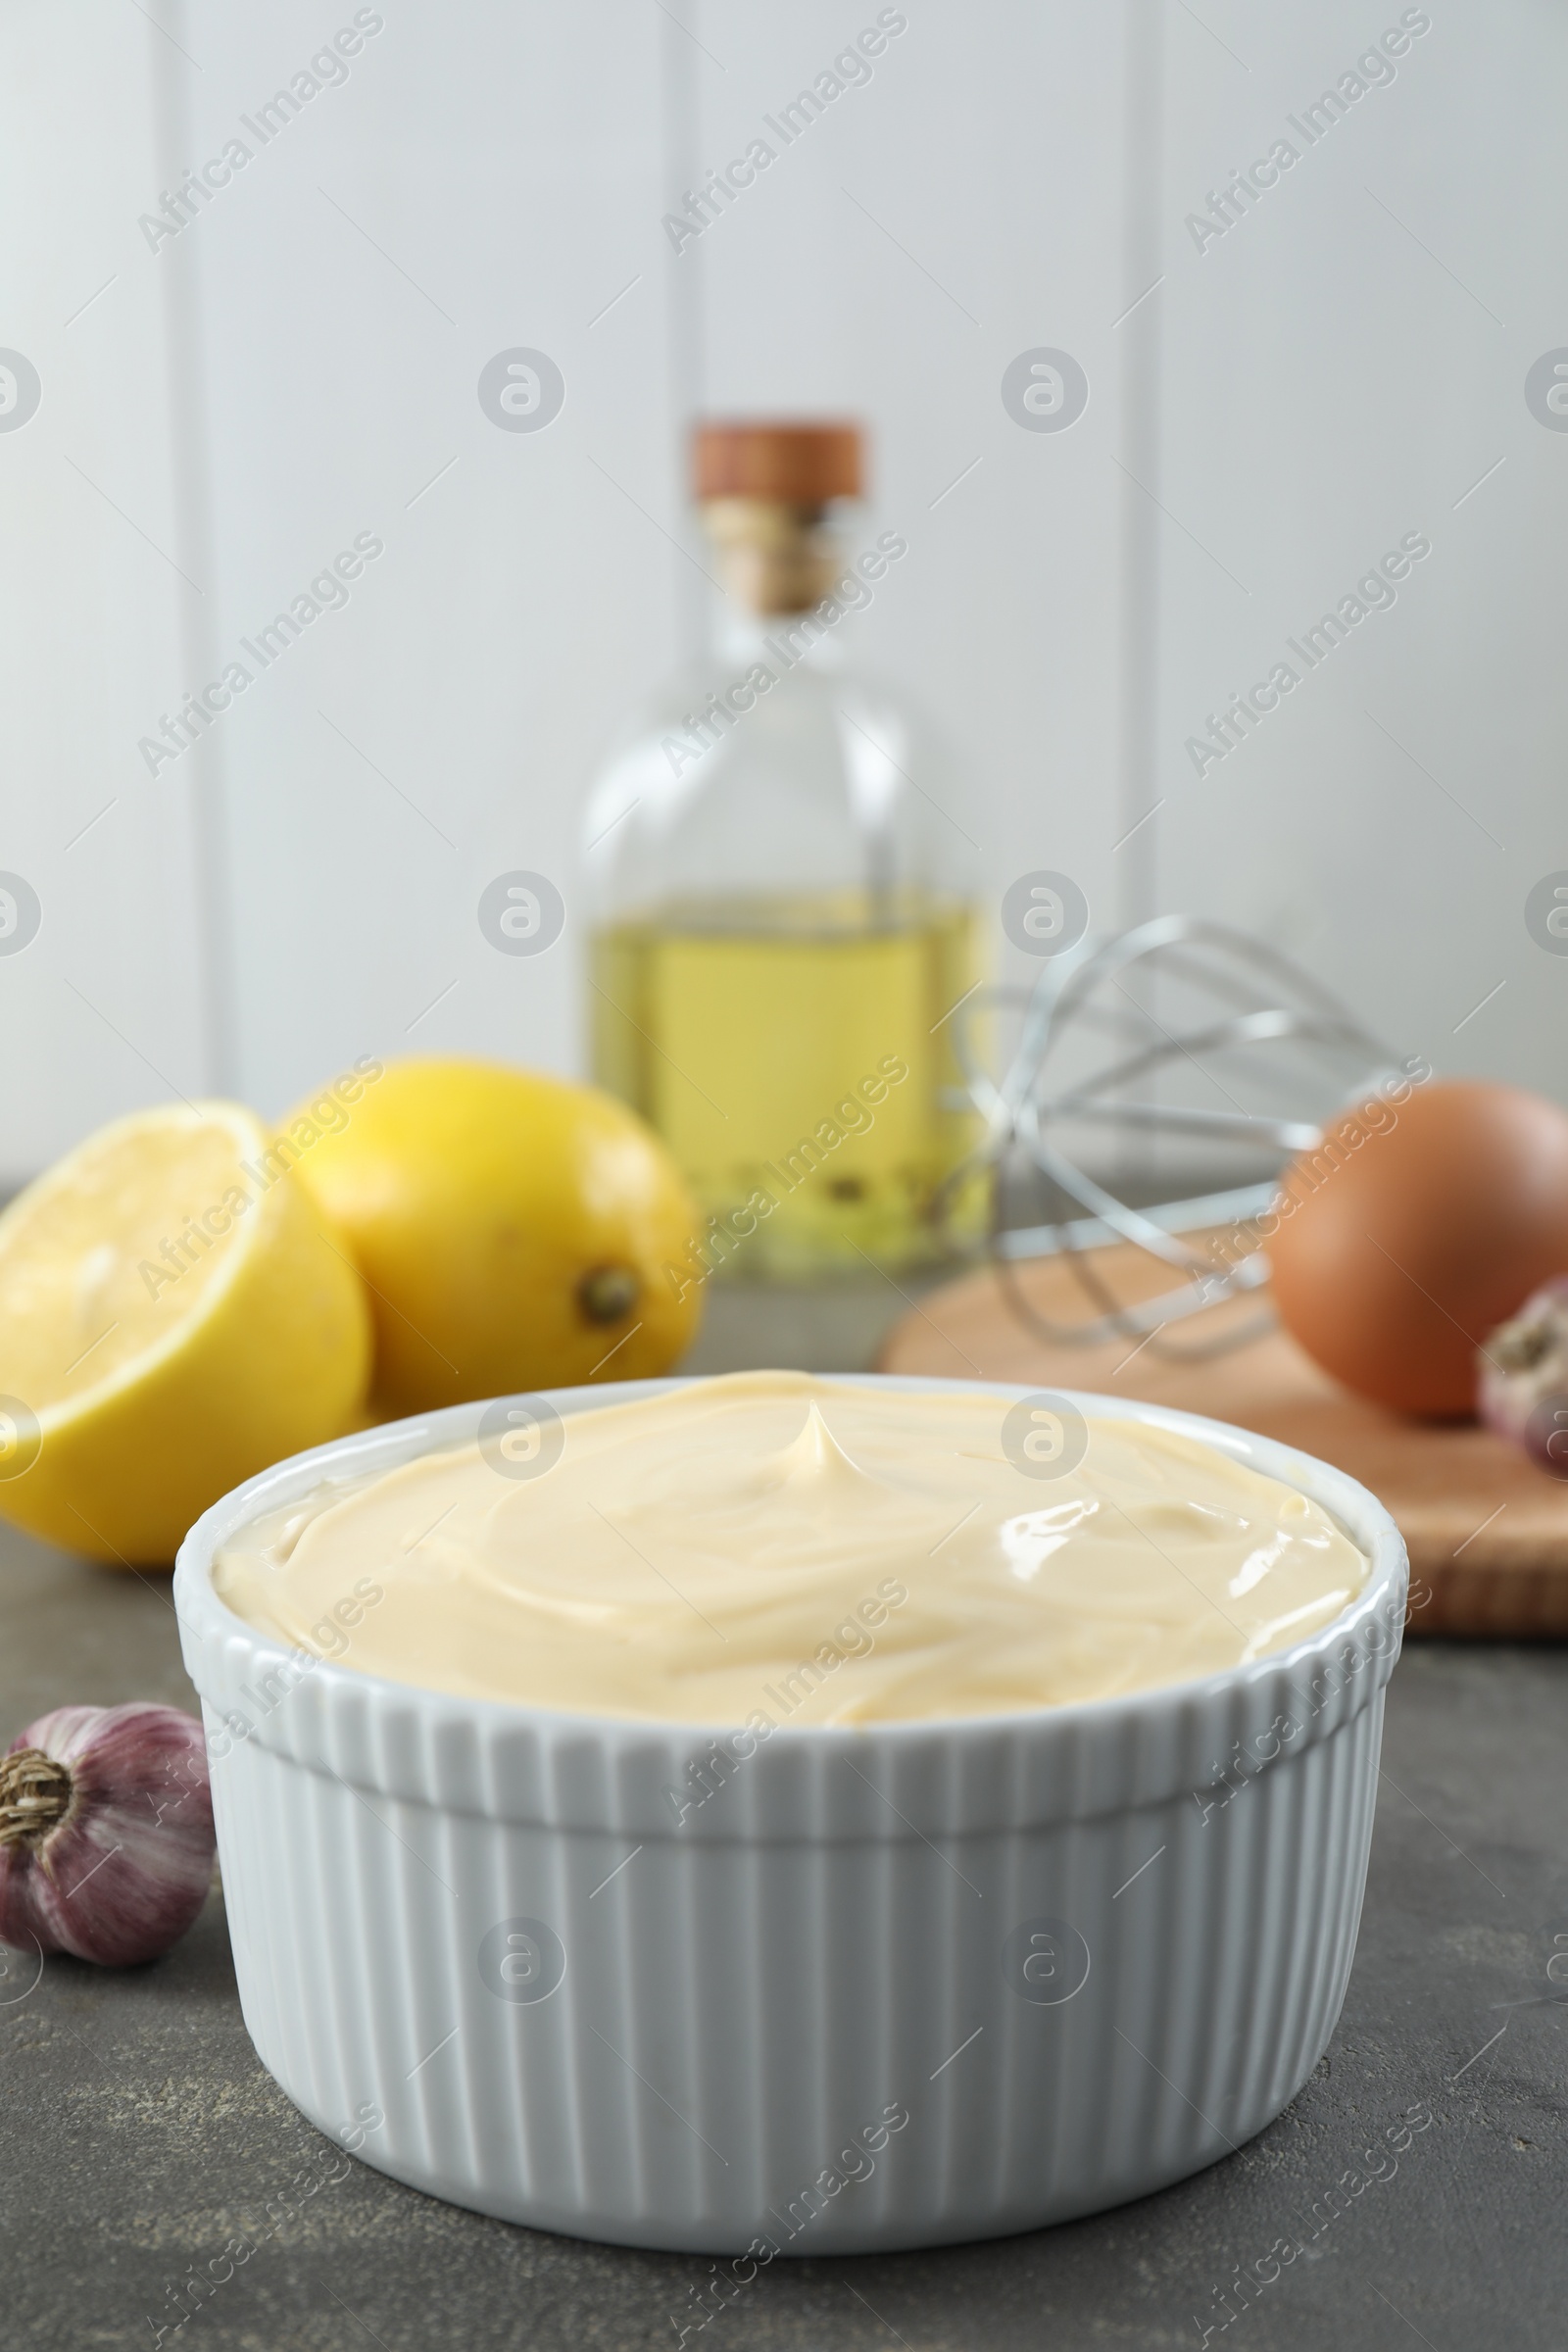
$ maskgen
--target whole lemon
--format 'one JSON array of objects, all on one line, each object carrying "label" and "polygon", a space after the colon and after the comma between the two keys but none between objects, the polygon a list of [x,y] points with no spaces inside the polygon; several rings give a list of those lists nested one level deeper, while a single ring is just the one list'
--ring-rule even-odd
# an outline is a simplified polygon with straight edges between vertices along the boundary
[{"label": "whole lemon", "polygon": [[416,1057],[371,1068],[352,1104],[329,1095],[300,1105],[279,1131],[301,1147],[296,1171],[347,1243],[368,1290],[376,1342],[372,1403],[388,1416],[544,1387],[660,1375],[677,1361],[696,1330],[701,1297],[686,1254],[700,1219],[675,1164],[657,1137],[632,1111],[599,1090],[477,1058]]}]

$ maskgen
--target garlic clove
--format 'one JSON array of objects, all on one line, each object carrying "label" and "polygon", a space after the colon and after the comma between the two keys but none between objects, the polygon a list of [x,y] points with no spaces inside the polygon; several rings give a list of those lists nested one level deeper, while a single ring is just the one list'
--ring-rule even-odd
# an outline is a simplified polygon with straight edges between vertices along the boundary
[{"label": "garlic clove", "polygon": [[178,1709],[134,1702],[110,1708],[74,1706],[58,1709],[26,1727],[0,1760],[0,1938],[18,1947],[61,1951],[105,1965],[127,1965],[157,1957],[185,1932],[202,1906],[211,1882],[215,1843],[205,1740],[201,1724]]},{"label": "garlic clove", "polygon": [[1568,1277],[1558,1277],[1537,1291],[1514,1317],[1494,1331],[1478,1353],[1478,1412],[1488,1425],[1522,1446],[1538,1464],[1555,1478],[1568,1479]]}]

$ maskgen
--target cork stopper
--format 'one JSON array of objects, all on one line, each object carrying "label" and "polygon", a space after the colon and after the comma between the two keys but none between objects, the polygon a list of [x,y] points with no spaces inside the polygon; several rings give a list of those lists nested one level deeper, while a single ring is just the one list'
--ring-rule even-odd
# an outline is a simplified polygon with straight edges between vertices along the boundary
[{"label": "cork stopper", "polygon": [[693,437],[694,490],[699,501],[733,498],[779,502],[796,507],[819,509],[833,500],[859,497],[862,488],[861,436],[858,425],[847,421],[796,422],[781,420],[711,420],[697,424]]},{"label": "cork stopper", "polygon": [[848,422],[806,423],[762,420],[700,423],[693,437],[694,486],[726,586],[743,603],[760,615],[807,611],[826,594],[837,567],[837,552],[824,517],[833,502],[859,497],[862,486],[860,428]]}]

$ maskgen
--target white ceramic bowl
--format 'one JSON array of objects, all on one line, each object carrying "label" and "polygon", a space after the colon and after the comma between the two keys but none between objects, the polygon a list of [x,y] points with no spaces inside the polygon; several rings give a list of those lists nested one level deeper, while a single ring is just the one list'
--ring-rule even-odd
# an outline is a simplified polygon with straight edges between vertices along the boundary
[{"label": "white ceramic bowl", "polygon": [[[779,1730],[675,1822],[690,1777],[725,1729],[565,1715],[452,1696],[292,1656],[225,1609],[210,1583],[213,1551],[250,1519],[334,1477],[381,1469],[474,1436],[483,1406],[468,1404],[347,1439],[271,1468],[205,1513],[181,1548],[174,1587],[185,1660],[206,1711],[220,1861],[244,2018],[261,2059],[304,2114],[382,2170],[429,2193],[520,2223],[628,2244],[736,2256],[724,2292],[770,2258],[920,2246],[1020,2230],[1135,2198],[1216,2160],[1273,2119],[1317,2064],[1339,2014],[1351,1963],[1373,1819],[1385,1687],[1400,1642],[1407,1575],[1401,1537],[1376,1498],[1345,1475],[1282,1445],[1189,1414],[1085,1394],[1081,1411],[1181,1431],[1296,1487],[1325,1506],[1372,1560],[1365,1592],[1325,1632],[1286,1652],[1184,1686],[1003,1717]],[[549,1394],[563,1417],[681,1384],[648,1382]],[[867,1379],[909,1392],[982,1384]],[[1000,1411],[1028,1391],[995,1387]]]}]

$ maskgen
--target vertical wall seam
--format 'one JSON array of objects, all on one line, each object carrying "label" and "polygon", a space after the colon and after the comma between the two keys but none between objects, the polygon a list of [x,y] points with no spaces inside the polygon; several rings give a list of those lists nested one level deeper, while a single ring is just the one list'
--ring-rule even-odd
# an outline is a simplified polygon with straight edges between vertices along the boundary
[{"label": "vertical wall seam", "polygon": [[[1157,280],[1162,267],[1164,48],[1160,0],[1126,0],[1122,33],[1126,44],[1123,121],[1125,206],[1115,311],[1137,304],[1111,331],[1119,367],[1117,438],[1119,465],[1120,734],[1114,834],[1112,904],[1116,928],[1128,929],[1158,911],[1158,815],[1148,814],[1159,799],[1156,736],[1160,635],[1160,552],[1157,506],[1160,467],[1161,293],[1138,300]],[[1151,1131],[1125,1131],[1116,1142],[1117,1173],[1124,1179],[1152,1171],[1158,1142]],[[1142,1023],[1129,1010],[1129,1041],[1142,1039]]]},{"label": "vertical wall seam", "polygon": [[[688,433],[692,420],[703,413],[706,378],[707,320],[701,239],[690,239],[679,252],[668,251],[662,279],[667,361],[668,433],[673,456],[675,530],[685,536],[687,512]],[[683,190],[696,186],[699,171],[700,110],[697,39],[665,10],[661,23],[662,161],[666,179],[662,210],[678,208]],[[708,616],[702,576],[672,553],[674,631],[678,660],[683,666],[697,662],[706,642]],[[698,0],[687,0],[688,14],[698,16]]]},{"label": "vertical wall seam", "polygon": [[[170,462],[174,524],[182,564],[206,591],[202,602],[179,604],[179,641],[190,690],[199,691],[221,667],[215,601],[219,569],[214,532],[208,369],[201,318],[199,239],[180,240],[154,259],[161,277],[161,303],[169,392]],[[225,816],[226,765],[218,729],[191,746],[192,773],[187,787],[196,896],[193,929],[200,996],[203,1088],[220,1096],[237,1094],[237,985],[230,863]],[[172,37],[147,20],[154,141],[162,183],[173,187],[196,147],[192,142],[186,66],[172,42],[188,42],[188,13],[182,0],[175,0]]]}]

